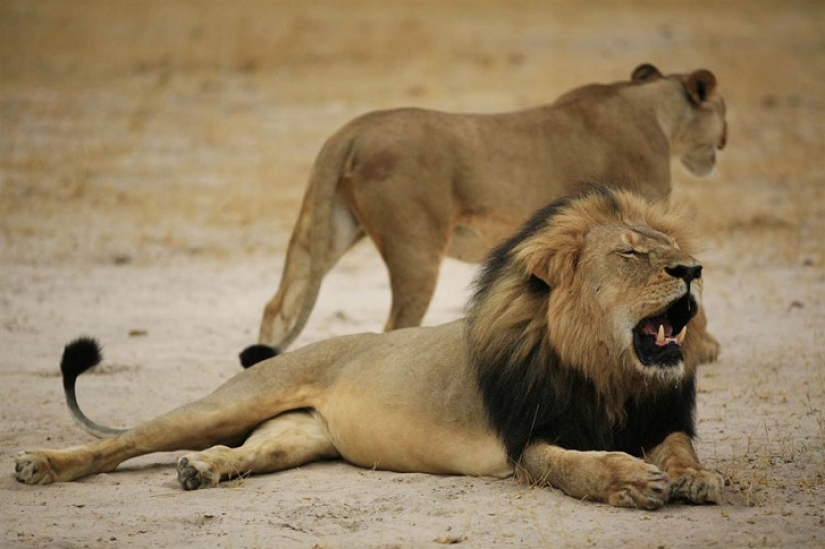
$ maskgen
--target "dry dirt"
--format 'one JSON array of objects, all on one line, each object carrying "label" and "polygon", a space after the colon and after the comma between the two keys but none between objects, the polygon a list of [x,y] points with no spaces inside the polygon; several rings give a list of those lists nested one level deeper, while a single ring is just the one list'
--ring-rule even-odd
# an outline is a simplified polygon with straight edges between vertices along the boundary
[{"label": "dry dirt", "polygon": [[[825,2],[706,2],[311,2],[80,2],[5,0],[0,4],[0,459],[0,547],[435,547],[450,543],[470,547],[692,547],[822,547],[825,542],[825,210]],[[105,345],[106,364],[80,381],[79,398],[92,418],[126,427],[208,392],[238,371],[236,353],[255,339],[261,308],[276,287],[287,241],[312,161],[326,136],[350,118],[369,110],[408,104],[459,111],[500,111],[544,103],[581,82],[623,80],[637,64],[648,61],[669,72],[705,67],[716,72],[729,105],[729,143],[712,178],[696,179],[674,166],[676,194],[694,204],[706,232],[706,302],[712,331],[724,345],[721,360],[700,370],[698,422],[700,458],[727,477],[726,504],[715,506],[672,505],[655,512],[620,510],[505,481],[360,470],[342,463],[317,464],[278,474],[251,477],[210,490],[183,492],[175,481],[173,453],[129,461],[113,473],[46,487],[23,486],[13,479],[13,455],[22,448],[79,444],[90,439],[74,425],[64,405],[57,367],[63,344],[80,333],[98,336]],[[369,243],[356,248],[331,274],[300,344],[339,334],[382,328],[390,297],[384,267]],[[447,261],[427,324],[458,317],[474,267]]]}]

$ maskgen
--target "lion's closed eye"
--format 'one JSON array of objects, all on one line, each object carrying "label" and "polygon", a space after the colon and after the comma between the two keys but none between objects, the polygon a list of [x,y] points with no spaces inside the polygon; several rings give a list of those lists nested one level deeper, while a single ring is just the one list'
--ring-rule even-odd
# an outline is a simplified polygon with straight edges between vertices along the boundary
[{"label": "lion's closed eye", "polygon": [[632,259],[636,259],[645,257],[649,254],[646,250],[631,248],[626,249],[621,249],[616,252],[623,257]]}]

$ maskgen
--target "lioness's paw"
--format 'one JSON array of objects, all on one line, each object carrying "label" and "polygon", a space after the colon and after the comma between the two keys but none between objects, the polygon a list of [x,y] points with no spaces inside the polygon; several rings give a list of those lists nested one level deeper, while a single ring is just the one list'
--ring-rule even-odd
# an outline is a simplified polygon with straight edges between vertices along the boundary
[{"label": "lioness's paw", "polygon": [[613,480],[604,499],[608,503],[615,506],[639,508],[653,510],[662,507],[668,500],[671,494],[671,487],[668,475],[655,466],[625,454],[617,453],[607,454],[607,465],[612,471]]},{"label": "lioness's paw", "polygon": [[189,454],[180,458],[177,463],[177,480],[185,490],[193,490],[217,485],[220,479],[212,470],[210,465],[198,459],[196,454]]},{"label": "lioness's paw", "polygon": [[46,457],[33,452],[21,451],[16,455],[15,476],[18,481],[28,484],[48,484],[56,481],[56,475],[52,469],[48,459]]},{"label": "lioness's paw", "polygon": [[672,487],[671,498],[685,500],[696,504],[717,503],[721,501],[724,480],[719,473],[703,469],[688,469],[675,473],[671,472],[671,483]]}]

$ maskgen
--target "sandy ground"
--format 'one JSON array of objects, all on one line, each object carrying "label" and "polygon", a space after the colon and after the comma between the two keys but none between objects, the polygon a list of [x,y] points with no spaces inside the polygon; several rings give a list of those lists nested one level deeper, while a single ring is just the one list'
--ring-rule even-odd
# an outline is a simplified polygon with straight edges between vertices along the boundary
[{"label": "sandy ground", "polygon": [[[450,543],[471,547],[693,547],[822,547],[825,543],[825,196],[825,4],[818,2],[426,2],[395,3],[371,2],[77,2],[6,0],[0,3],[0,459],[0,547],[434,547]],[[79,334],[94,334],[105,344],[106,364],[80,381],[79,397],[92,418],[127,427],[208,392],[238,371],[236,353],[256,337],[260,310],[277,285],[285,247],[311,164],[324,139],[345,121],[367,110],[408,104],[462,111],[500,111],[544,103],[581,82],[621,80],[645,60],[668,72],[707,67],[716,73],[728,102],[730,138],[714,176],[697,180],[675,165],[676,194],[694,203],[706,234],[706,303],[712,331],[724,345],[720,361],[702,368],[699,381],[698,449],[704,462],[727,477],[726,504],[706,507],[672,505],[655,512],[624,511],[505,481],[360,470],[342,463],[317,464],[278,474],[251,477],[210,490],[183,492],[175,482],[174,454],[157,454],[128,462],[112,473],[46,487],[23,486],[13,479],[13,455],[22,448],[71,446],[90,439],[74,425],[64,405],[57,367],[63,344]],[[329,278],[299,345],[335,335],[381,328],[390,302],[385,269],[367,242],[344,259]],[[427,324],[459,317],[474,267],[447,261]]]}]

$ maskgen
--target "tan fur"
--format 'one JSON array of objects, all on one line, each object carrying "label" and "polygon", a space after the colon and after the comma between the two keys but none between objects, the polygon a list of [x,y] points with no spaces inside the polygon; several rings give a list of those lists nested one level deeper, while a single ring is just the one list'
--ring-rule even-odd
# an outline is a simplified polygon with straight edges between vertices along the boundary
[{"label": "tan fur", "polygon": [[[575,369],[591,380],[599,396],[611,402],[605,422],[620,422],[619,401],[662,390],[693,372],[698,331],[692,322],[683,346],[685,361],[666,373],[641,364],[627,340],[631,326],[670,303],[686,290],[681,280],[664,274],[664,267],[697,263],[687,252],[694,249],[681,217],[662,204],[651,206],[630,194],[594,195],[576,199],[535,235],[526,240],[487,293],[478,298],[469,318],[435,327],[403,329],[384,334],[362,334],[328,340],[272,358],[236,375],[213,393],[115,437],[61,450],[33,450],[17,454],[16,479],[32,485],[68,480],[115,469],[125,459],[156,451],[197,450],[178,459],[178,480],[185,489],[201,488],[243,474],[273,472],[316,460],[340,457],[358,466],[393,470],[506,477],[515,474],[524,481],[556,487],[575,497],[651,509],[664,505],[672,496],[700,503],[720,500],[721,477],[701,467],[688,435],[673,432],[642,460],[620,452],[577,452],[539,440],[531,441],[515,465],[508,457],[501,438],[492,425],[478,388],[478,374],[485,366],[473,362],[479,345],[484,353],[521,353],[535,345],[557,348],[563,362],[540,367]],[[534,273],[553,284],[550,300],[526,293],[523,280]],[[621,256],[629,240],[634,250],[646,252],[649,262]],[[697,281],[691,290],[700,304],[701,284]]]},{"label": "tan fur", "polygon": [[288,250],[279,289],[265,307],[258,342],[284,350],[295,340],[308,320],[324,276],[350,247],[367,235],[374,241],[388,269],[393,300],[385,330],[419,325],[434,293],[441,261],[447,256],[478,263],[495,244],[514,231],[533,211],[555,199],[578,192],[584,182],[608,182],[612,187],[632,189],[649,199],[667,198],[671,190],[671,157],[679,158],[691,172],[702,175],[713,170],[716,150],[724,145],[726,130],[724,101],[716,90],[716,79],[708,70],[665,76],[649,64],[635,69],[630,80],[607,85],[590,85],[575,89],[547,106],[503,114],[452,114],[412,108],[369,113],[350,122],[328,140],[316,160]]}]

